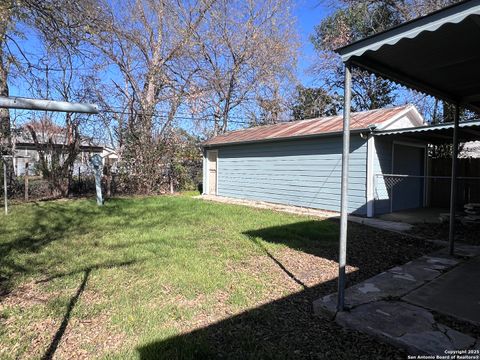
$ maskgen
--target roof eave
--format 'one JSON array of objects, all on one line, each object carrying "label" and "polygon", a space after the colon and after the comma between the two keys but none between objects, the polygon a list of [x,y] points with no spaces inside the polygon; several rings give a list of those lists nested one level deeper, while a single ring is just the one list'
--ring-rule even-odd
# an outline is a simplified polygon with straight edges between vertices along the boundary
[{"label": "roof eave", "polygon": [[385,64],[374,60],[372,56],[365,56],[369,53],[374,53],[380,50],[386,46],[395,46],[400,40],[407,39],[413,39],[425,32],[433,32],[447,24],[457,24],[474,15],[480,16],[480,0],[470,0],[455,4],[419,18],[410,21],[393,28],[360,40],[334,50],[341,56],[343,62],[349,63],[353,66],[357,67],[385,78],[414,90],[431,95],[441,100],[460,105],[480,113],[480,106],[474,103],[478,100],[454,94],[434,86],[424,79],[417,79]]},{"label": "roof eave", "polygon": [[[438,130],[453,129],[454,126],[453,123],[448,123],[444,124],[439,124],[422,126],[416,127],[404,128],[388,130],[380,130],[374,131],[371,133],[375,136],[390,135],[398,135],[412,133],[425,132]],[[460,122],[459,127],[462,128],[467,128],[471,126],[480,126],[480,121],[476,120],[470,121]]]},{"label": "roof eave", "polygon": [[[286,141],[306,139],[334,136],[338,136],[343,134],[343,131],[337,131],[331,132],[318,134],[314,134],[294,136],[280,137],[259,139],[253,140],[248,140],[232,142],[218,143],[210,144],[207,142],[201,144],[202,148],[207,149],[205,148],[224,147],[222,146],[238,145],[256,143],[265,143],[282,141]],[[363,128],[359,129],[351,129],[350,132],[355,134],[360,133],[371,132],[371,129],[367,128]]]},{"label": "roof eave", "polygon": [[412,38],[425,31],[433,31],[447,23],[456,23],[475,13],[480,13],[480,0],[470,0],[451,5],[447,7],[413,20],[404,23],[397,26],[338,48],[333,51],[339,54],[344,62],[355,56],[359,56],[367,51],[373,51],[378,50],[382,45],[395,43],[404,38]]}]

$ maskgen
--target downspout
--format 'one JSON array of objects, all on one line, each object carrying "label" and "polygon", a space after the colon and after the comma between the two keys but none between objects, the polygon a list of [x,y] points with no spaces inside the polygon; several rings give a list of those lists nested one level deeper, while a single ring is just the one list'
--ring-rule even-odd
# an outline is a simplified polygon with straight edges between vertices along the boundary
[{"label": "downspout", "polygon": [[367,149],[366,168],[366,207],[367,217],[372,218],[374,215],[374,202],[375,182],[374,166],[375,140],[373,135],[375,130],[377,126],[376,124],[372,124],[368,126],[368,132],[360,134],[362,139],[366,140]]},{"label": "downspout", "polygon": [[337,311],[343,311],[344,309],[346,273],[346,261],[347,239],[348,211],[348,182],[349,162],[350,140],[350,121],[351,99],[351,65],[348,61],[345,65],[344,103],[343,120],[343,142],[342,165],[341,188],[341,205],[340,228],[339,251],[339,265],[338,288],[338,292]]}]

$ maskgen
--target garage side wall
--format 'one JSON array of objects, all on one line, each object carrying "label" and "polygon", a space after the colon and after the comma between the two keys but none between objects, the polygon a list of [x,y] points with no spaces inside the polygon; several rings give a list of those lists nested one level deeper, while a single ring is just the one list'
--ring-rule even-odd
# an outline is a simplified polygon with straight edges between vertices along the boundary
[{"label": "garage side wall", "polygon": [[388,184],[388,178],[384,178],[382,174],[392,174],[392,156],[393,142],[391,139],[379,137],[374,137],[375,144],[373,157],[374,195],[374,211],[375,215],[379,215],[389,213],[391,212],[391,190]]},{"label": "garage side wall", "polygon": [[[218,195],[243,199],[256,200],[335,211],[340,211],[340,198],[342,138],[337,136],[303,140],[223,146],[218,148]],[[352,134],[351,141],[350,173],[349,180],[349,212],[361,215],[366,215],[366,166],[367,150],[366,141],[359,136]]]}]

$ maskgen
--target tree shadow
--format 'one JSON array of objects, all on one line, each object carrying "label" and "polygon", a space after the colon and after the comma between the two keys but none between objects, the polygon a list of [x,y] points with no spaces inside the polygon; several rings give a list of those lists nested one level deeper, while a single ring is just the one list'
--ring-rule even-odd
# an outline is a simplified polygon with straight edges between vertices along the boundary
[{"label": "tree shadow", "polygon": [[85,289],[89,277],[92,269],[85,270],[83,278],[75,294],[71,299],[67,307],[67,310],[58,329],[53,338],[42,359],[44,360],[48,360],[52,359],[55,352],[66,330],[71,317],[71,313],[77,302]]},{"label": "tree shadow", "polygon": [[[7,239],[11,237],[12,241],[0,242],[0,299],[8,294],[12,289],[16,277],[23,274],[31,273],[35,264],[29,264],[28,267],[19,262],[13,254],[32,254],[40,252],[44,247],[53,242],[64,239],[67,234],[80,234],[88,230],[88,222],[83,221],[93,214],[91,211],[84,209],[76,209],[75,213],[58,204],[50,203],[46,209],[34,202],[36,207],[32,219],[24,223],[21,229],[16,228],[9,230],[4,229],[4,235]],[[47,211],[54,214],[52,221],[46,222],[46,217]],[[9,214],[9,216],[22,216],[18,214]]]},{"label": "tree shadow", "polygon": [[[51,270],[57,264],[61,264],[65,262],[64,254],[54,254],[48,261],[34,260],[26,262],[21,259],[24,255],[40,254],[43,249],[53,242],[68,241],[89,232],[94,231],[99,237],[103,233],[114,231],[118,228],[118,223],[103,224],[101,229],[95,227],[91,220],[98,216],[103,216],[107,217],[113,215],[125,218],[125,226],[130,226],[126,210],[119,206],[103,207],[100,211],[93,203],[82,206],[69,207],[61,202],[51,201],[46,204],[33,203],[29,205],[35,208],[25,223],[18,222],[19,226],[1,229],[2,235],[9,240],[0,242],[0,300],[9,294],[14,288],[17,278],[26,275],[44,276],[45,279],[36,282],[46,282],[58,277],[66,276],[68,274],[51,274]],[[99,265],[93,264],[71,272],[70,275],[101,267],[123,266],[133,263],[129,261],[107,261]],[[22,216],[22,213],[13,213],[8,216]],[[143,217],[142,211],[138,211],[137,216]],[[103,246],[100,242],[99,246]]]},{"label": "tree shadow", "polygon": [[52,359],[60,343],[70,321],[72,311],[86,288],[88,280],[92,271],[106,268],[128,266],[139,262],[137,261],[128,261],[130,262],[114,263],[108,263],[95,265],[81,270],[60,274],[56,274],[44,279],[37,281],[36,283],[48,282],[57,278],[69,276],[83,272],[83,278],[76,292],[69,302],[61,323],[54,336],[42,359],[44,360],[48,360]]},{"label": "tree shadow", "polygon": [[323,220],[315,220],[301,221],[290,224],[246,231],[242,233],[266,252],[266,248],[263,243],[283,244],[290,248],[314,255],[333,260],[337,260],[337,255],[338,233],[339,229],[336,221],[327,219]]},{"label": "tree shadow", "polygon": [[[323,258],[336,261],[338,256],[336,233],[337,224],[328,220],[328,224],[314,220],[244,232],[252,240],[265,251],[266,255],[295,281],[303,286],[303,290],[193,331],[143,345],[137,348],[140,359],[203,359],[218,358],[241,359],[288,359],[292,358],[313,359],[370,359],[374,358],[405,359],[405,354],[392,346],[380,343],[364,334],[346,331],[329,319],[314,316],[312,306],[314,300],[336,291],[337,285],[336,278],[310,287],[305,286],[268,248],[267,243],[281,243],[298,250]],[[404,263],[433,250],[433,246],[419,240],[373,229],[358,224],[349,224],[349,233],[348,264],[355,266],[358,270],[347,275],[347,284],[352,285],[390,268]]]}]

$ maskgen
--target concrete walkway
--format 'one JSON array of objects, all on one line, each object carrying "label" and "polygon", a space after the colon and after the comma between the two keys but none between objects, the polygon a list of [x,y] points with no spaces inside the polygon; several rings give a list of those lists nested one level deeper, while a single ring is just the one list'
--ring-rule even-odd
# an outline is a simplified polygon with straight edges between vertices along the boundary
[{"label": "concrete walkway", "polygon": [[414,225],[415,224],[422,224],[426,223],[431,224],[438,224],[442,223],[442,214],[449,214],[449,209],[435,208],[421,208],[417,209],[413,209],[393,212],[385,214],[379,216],[380,219],[389,221],[398,222],[402,222]]},{"label": "concrete walkway", "polygon": [[445,355],[445,350],[480,349],[480,340],[438,322],[434,317],[432,310],[466,321],[476,324],[480,307],[480,292],[478,285],[478,278],[480,271],[480,247],[468,246],[464,248],[460,244],[457,249],[467,258],[453,258],[448,256],[445,249],[423,256],[404,265],[393,268],[346,289],[346,299],[347,312],[336,313],[336,293],[324,297],[314,302],[314,310],[316,314],[335,318],[336,322],[343,326],[367,333],[389,343],[403,348],[411,355]]},{"label": "concrete walkway", "polygon": [[[312,216],[322,218],[339,218],[339,213],[337,212],[294,206],[270,203],[268,202],[248,200],[238,199],[226,197],[207,195],[200,195],[195,198],[223,203],[241,205],[257,208],[266,209],[294,214]],[[399,232],[411,231],[412,225],[407,223],[383,220],[375,218],[366,218],[350,215],[348,218],[349,221],[365,225],[384,230],[387,230]]]},{"label": "concrete walkway", "polygon": [[476,257],[466,262],[416,290],[403,297],[404,301],[442,313],[474,324],[480,326],[480,257]]}]

